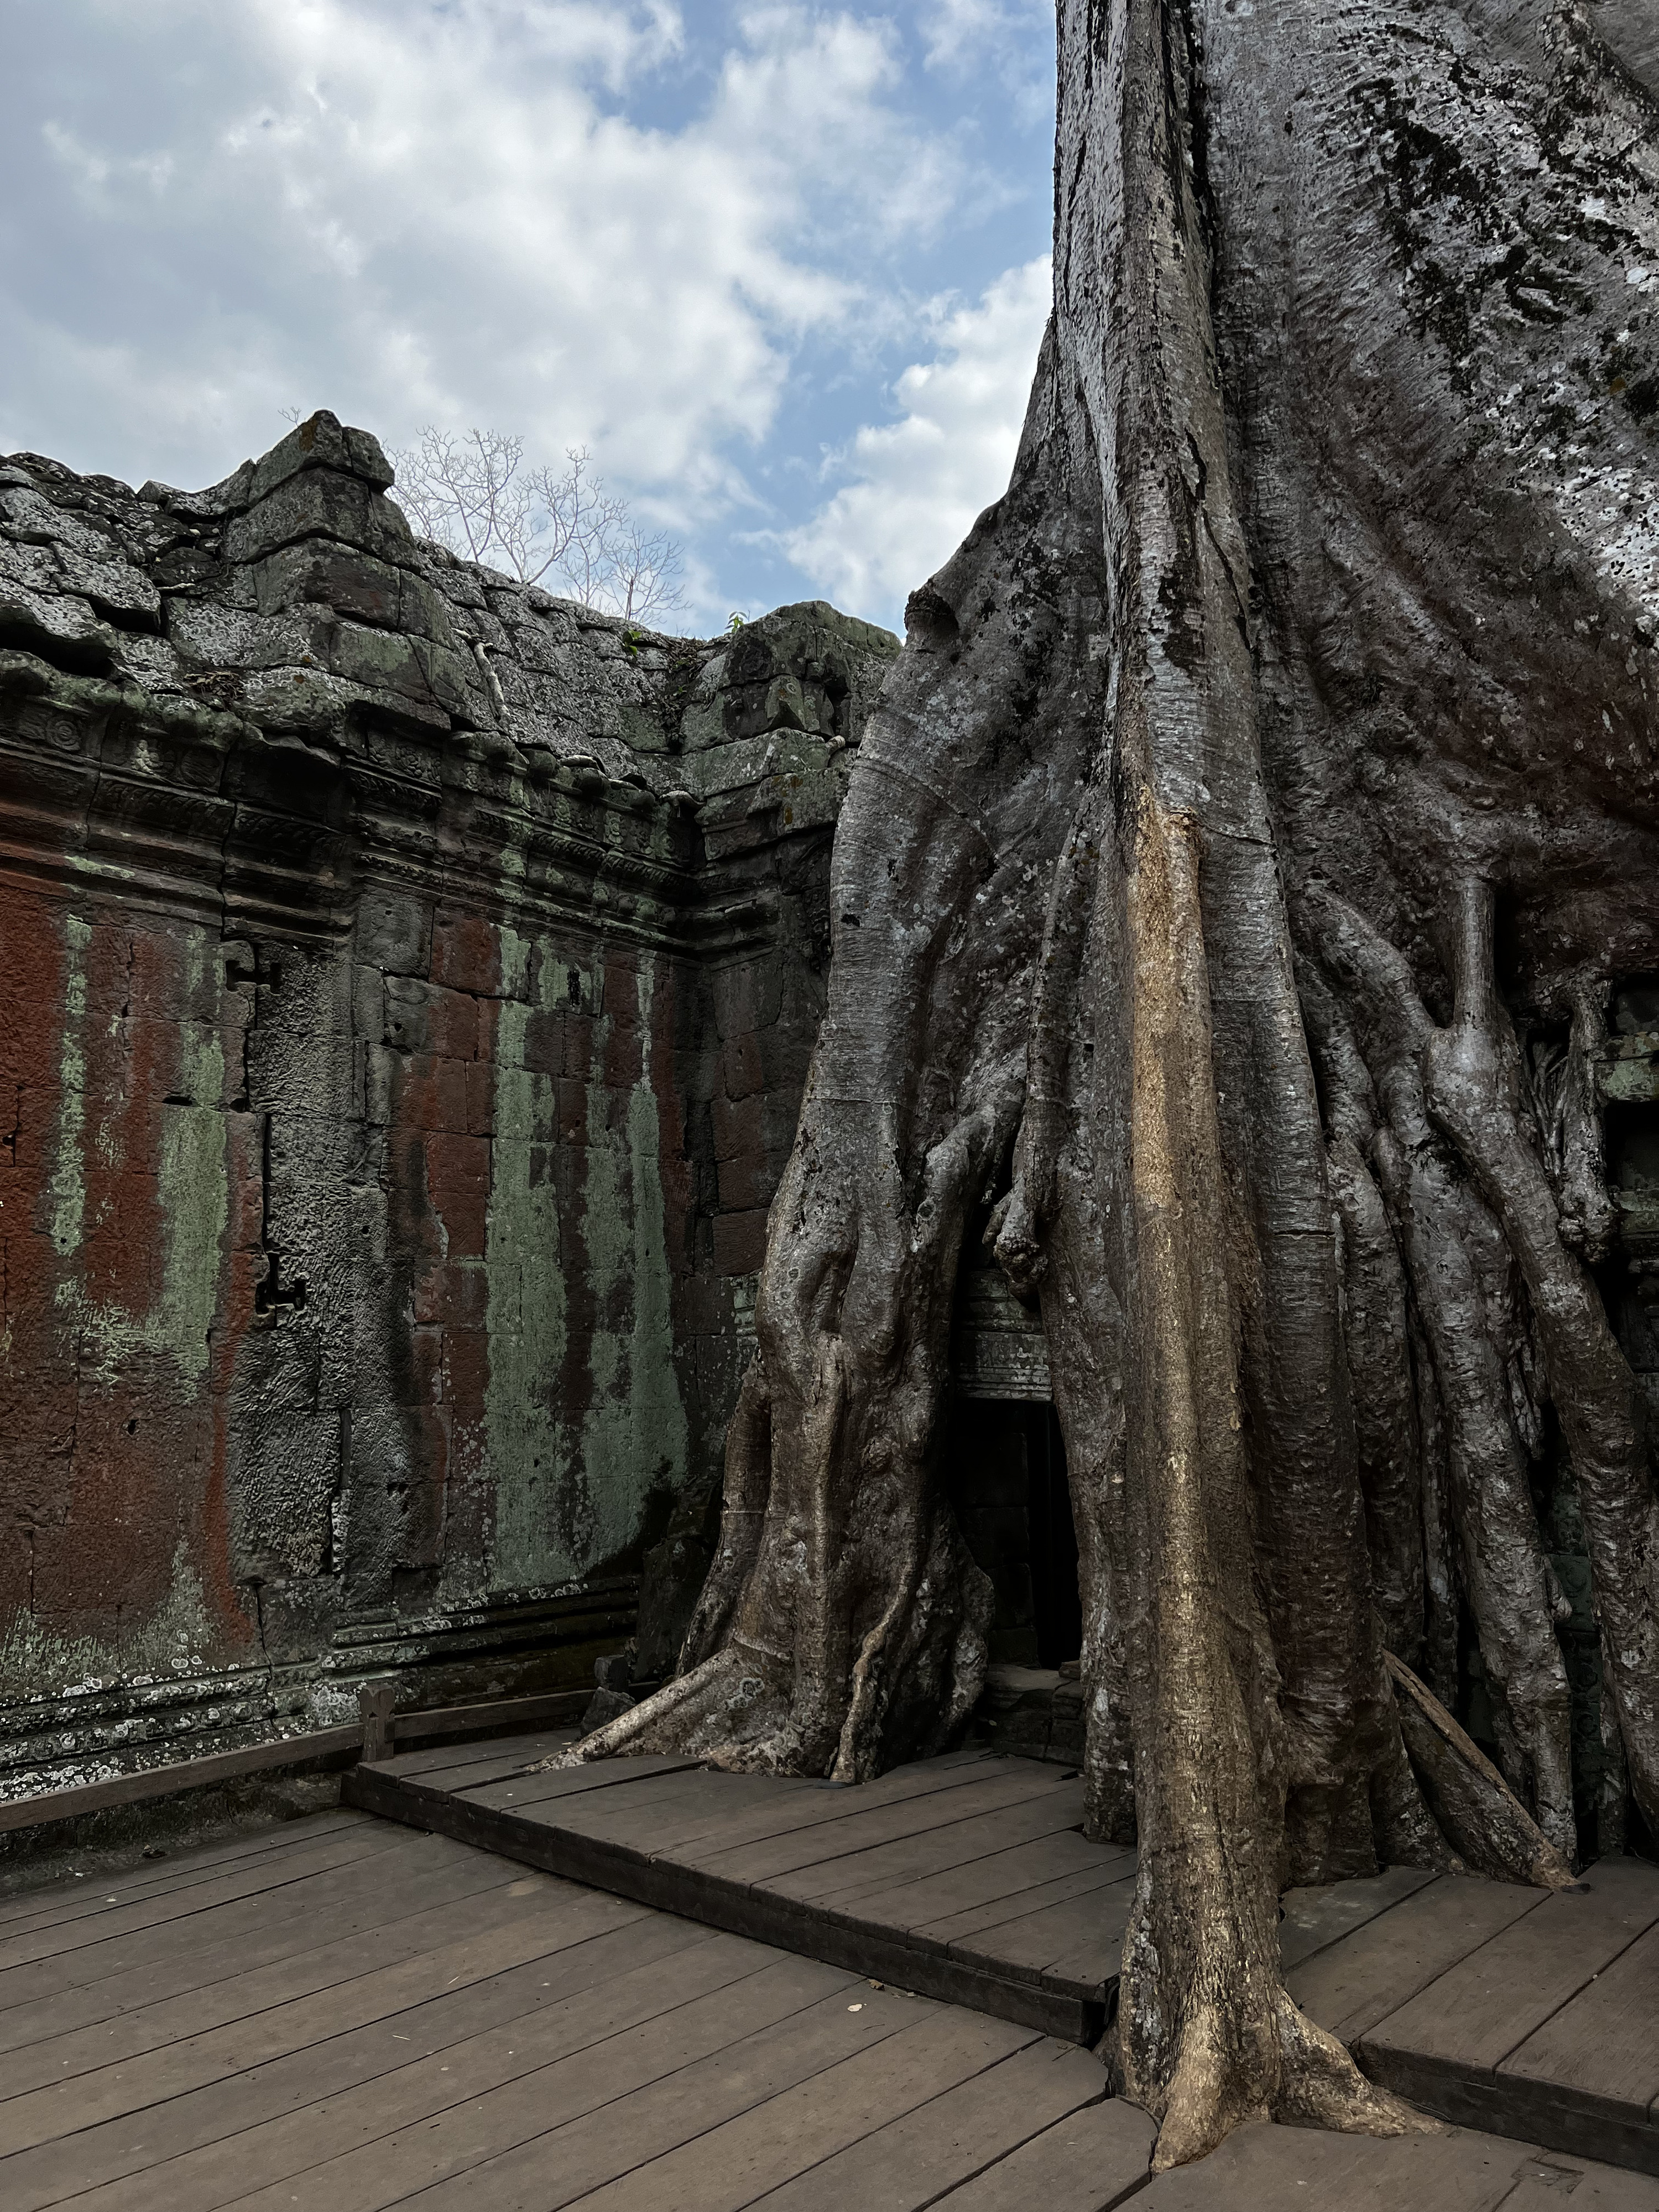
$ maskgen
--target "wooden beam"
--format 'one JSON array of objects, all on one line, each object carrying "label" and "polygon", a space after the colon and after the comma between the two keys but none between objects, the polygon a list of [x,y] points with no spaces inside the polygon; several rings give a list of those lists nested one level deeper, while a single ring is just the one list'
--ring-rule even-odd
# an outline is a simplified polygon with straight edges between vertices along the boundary
[{"label": "wooden beam", "polygon": [[[281,1738],[202,1758],[117,1775],[94,1783],[0,1802],[0,1834],[69,1821],[97,1813],[198,1791],[258,1773],[306,1768],[334,1769],[356,1764],[362,1748],[363,1726],[357,1723]],[[404,1750],[453,1740],[519,1733],[532,1728],[580,1719],[592,1691],[580,1686],[574,1690],[395,1715],[392,1721],[392,1739]]]}]

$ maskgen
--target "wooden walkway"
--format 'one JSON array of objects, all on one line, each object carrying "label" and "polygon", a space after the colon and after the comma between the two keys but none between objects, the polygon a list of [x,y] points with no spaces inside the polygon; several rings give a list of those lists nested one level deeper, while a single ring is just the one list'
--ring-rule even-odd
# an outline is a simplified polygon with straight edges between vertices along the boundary
[{"label": "wooden walkway", "polygon": [[1659,2182],[1466,2131],[1382,2144],[1276,2128],[1243,2130],[1204,2164],[1149,2180],[1150,2123],[1134,2108],[1108,2098],[1097,2057],[1029,2027],[871,1985],[867,1978],[541,1873],[450,1840],[346,1811],[83,1884],[69,1881],[0,1905],[0,2203],[9,2212],[367,2211],[410,2204],[428,2212],[744,2212],[1104,2211],[1125,2203],[1167,2212],[1659,2212]]},{"label": "wooden walkway", "polygon": [[[860,1789],[719,1773],[684,1760],[642,1757],[550,1773],[525,1771],[568,1737],[544,1735],[457,1751],[433,1750],[351,1771],[345,1787],[351,1803],[713,1926],[1076,2044],[1093,2044],[1109,2018],[1134,1874],[1133,1854],[1091,1844],[1081,1835],[1082,1783],[1054,1765],[969,1749],[902,1768]],[[1659,2175],[1659,1869],[1628,1857],[1601,1863],[1561,1893],[1398,1869],[1376,1878],[1291,1893],[1285,1901],[1281,1949],[1292,1994],[1352,2047],[1365,2071],[1445,2118]]]}]

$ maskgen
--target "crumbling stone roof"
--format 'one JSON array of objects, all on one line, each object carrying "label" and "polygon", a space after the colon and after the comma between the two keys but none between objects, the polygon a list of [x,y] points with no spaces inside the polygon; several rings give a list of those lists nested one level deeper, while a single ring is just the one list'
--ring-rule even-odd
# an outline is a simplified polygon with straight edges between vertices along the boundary
[{"label": "crumbling stone roof", "polygon": [[364,728],[400,728],[481,750],[496,769],[600,793],[624,786],[677,807],[696,806],[804,768],[820,776],[858,737],[898,641],[818,601],[787,607],[712,642],[662,635],[518,582],[416,538],[389,491],[394,475],[377,440],[319,411],[264,456],[199,493],[80,474],[27,452],[0,459],[0,690],[38,693],[74,686],[83,705],[119,706],[170,727],[215,726],[221,743],[251,732],[350,756],[361,750]]}]

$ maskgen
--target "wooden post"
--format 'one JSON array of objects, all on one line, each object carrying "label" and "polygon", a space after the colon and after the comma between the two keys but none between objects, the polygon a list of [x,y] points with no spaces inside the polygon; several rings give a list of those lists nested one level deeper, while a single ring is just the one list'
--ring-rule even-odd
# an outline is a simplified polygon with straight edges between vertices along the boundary
[{"label": "wooden post", "polygon": [[391,1679],[360,1685],[359,1702],[362,1727],[362,1762],[381,1763],[393,1756],[392,1715],[395,1684]]}]

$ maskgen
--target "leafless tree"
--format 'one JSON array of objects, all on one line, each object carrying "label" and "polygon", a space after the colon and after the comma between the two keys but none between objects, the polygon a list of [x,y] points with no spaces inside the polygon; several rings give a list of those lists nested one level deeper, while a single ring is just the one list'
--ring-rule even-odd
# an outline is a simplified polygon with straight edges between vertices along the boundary
[{"label": "leafless tree", "polygon": [[502,568],[525,583],[540,583],[596,610],[637,621],[672,613],[684,604],[680,585],[681,549],[667,533],[647,530],[632,514],[627,501],[592,475],[586,448],[568,448],[562,472],[548,466],[526,467],[523,440],[504,432],[474,428],[457,436],[428,425],[414,447],[392,453],[398,477],[393,495],[420,533],[465,559]]}]

